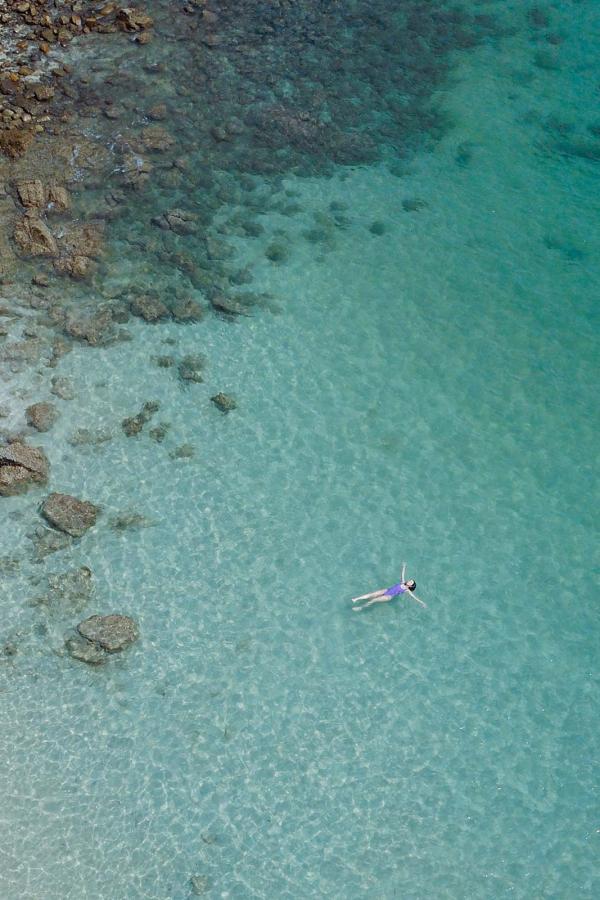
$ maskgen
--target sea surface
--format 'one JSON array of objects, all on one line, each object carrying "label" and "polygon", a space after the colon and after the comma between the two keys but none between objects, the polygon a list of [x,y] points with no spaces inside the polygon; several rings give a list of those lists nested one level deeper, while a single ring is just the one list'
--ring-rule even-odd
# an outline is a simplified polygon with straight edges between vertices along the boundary
[{"label": "sea surface", "polygon": [[[132,341],[72,351],[53,373],[73,379],[76,395],[51,431],[34,439],[52,459],[52,488],[92,500],[104,509],[97,526],[74,546],[35,563],[21,557],[42,492],[2,500],[3,526],[3,574],[1,638],[21,641],[20,652],[0,662],[0,896],[6,900],[183,900],[201,893],[210,898],[429,900],[592,900],[600,895],[598,600],[598,365],[600,85],[597,63],[600,11],[594,0],[557,3],[465,3],[462,11],[493,17],[499,26],[448,52],[426,100],[437,114],[400,149],[395,132],[371,161],[288,166],[251,174],[259,234],[222,229],[236,267],[252,273],[251,291],[267,297],[244,317],[209,315],[196,325],[128,323]],[[86,612],[124,612],[138,621],[142,638],[131,648],[94,669],[61,653],[65,618],[30,604],[41,576],[84,564],[94,572],[95,595]],[[112,265],[104,284],[113,295],[146,267],[121,226],[114,228]],[[351,597],[397,582],[404,561],[426,609],[405,597],[353,614]],[[161,404],[152,424],[169,423],[164,441],[124,436],[119,423],[151,399]],[[203,383],[182,383],[176,362],[189,353],[207,358]],[[29,398],[52,399],[46,381],[15,378],[3,388]],[[68,438],[80,427],[112,431],[112,441],[73,447]],[[135,509],[148,527],[115,531],[110,518]],[[158,291],[172,291],[173,274],[154,259],[151,277]],[[240,195],[215,209],[211,227],[232,220]],[[238,407],[225,415],[209,400],[220,390],[235,397]],[[155,239],[157,229],[140,217],[136,234]],[[386,47],[386,66],[401,65],[393,47]],[[183,443],[192,445],[194,456],[173,458]],[[174,367],[156,366],[163,355],[173,355]],[[187,200],[201,210],[201,189]],[[441,3],[411,4],[428,12]]]}]

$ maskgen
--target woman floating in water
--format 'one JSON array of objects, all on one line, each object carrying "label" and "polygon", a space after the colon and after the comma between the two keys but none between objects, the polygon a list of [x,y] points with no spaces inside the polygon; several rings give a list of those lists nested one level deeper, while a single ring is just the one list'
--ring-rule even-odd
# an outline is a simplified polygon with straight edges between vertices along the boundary
[{"label": "woman floating in water", "polygon": [[353,611],[360,611],[375,603],[388,602],[400,594],[407,593],[422,606],[426,608],[426,604],[417,597],[414,593],[416,586],[416,582],[412,579],[405,581],[406,564],[404,563],[402,568],[401,581],[386,589],[382,589],[352,599],[352,603],[357,603],[360,601],[368,601],[362,605],[353,607]]}]

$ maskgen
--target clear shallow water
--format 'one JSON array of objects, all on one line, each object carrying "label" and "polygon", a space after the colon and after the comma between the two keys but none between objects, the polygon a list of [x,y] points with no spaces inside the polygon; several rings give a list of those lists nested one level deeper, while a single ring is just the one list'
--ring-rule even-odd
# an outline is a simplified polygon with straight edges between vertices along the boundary
[{"label": "clear shallow water", "polygon": [[[303,211],[293,219],[269,213],[261,240],[236,242],[240,263],[253,262],[256,288],[271,291],[281,304],[280,316],[262,312],[237,324],[212,319],[195,326],[134,327],[133,343],[68,355],[57,371],[73,377],[78,391],[52,432],[38,439],[53,455],[53,486],[102,503],[105,516],[71,554],[48,557],[44,572],[87,563],[97,578],[94,611],[124,611],[140,621],[142,641],[98,672],[48,653],[48,644],[60,647],[64,621],[49,620],[50,638],[39,635],[40,613],[27,607],[29,563],[8,583],[5,618],[25,630],[27,652],[2,667],[2,873],[5,897],[186,898],[191,874],[207,876],[209,897],[594,897],[598,891],[596,598],[593,590],[596,510],[593,479],[596,375],[594,302],[598,273],[593,161],[547,149],[554,138],[541,124],[564,108],[588,110],[587,50],[573,36],[562,51],[562,71],[525,68],[533,49],[516,37],[500,50],[485,46],[462,58],[442,100],[456,124],[433,151],[404,164],[401,178],[381,166],[341,171],[334,179],[286,179]],[[394,581],[405,559],[429,608],[395,603],[353,616],[350,596]],[[164,444],[122,436],[118,423],[149,398],[162,401],[156,420],[172,423]],[[157,369],[152,356],[207,354],[206,384],[183,389],[172,370]],[[78,426],[113,427],[116,437],[98,450],[72,448],[62,441]],[[328,225],[329,241],[315,244],[302,236],[333,203],[347,203],[345,226]],[[106,526],[110,515],[133,506],[157,524],[118,536]],[[263,250],[280,228],[289,235],[290,260],[273,266]],[[218,389],[236,394],[240,408],[224,418],[208,401]],[[27,515],[13,519],[5,553],[18,552]],[[168,452],[185,441],[195,445],[195,459],[173,461]],[[3,501],[7,512],[35,509],[38,496]],[[409,213],[402,201],[416,198],[426,204]]]}]

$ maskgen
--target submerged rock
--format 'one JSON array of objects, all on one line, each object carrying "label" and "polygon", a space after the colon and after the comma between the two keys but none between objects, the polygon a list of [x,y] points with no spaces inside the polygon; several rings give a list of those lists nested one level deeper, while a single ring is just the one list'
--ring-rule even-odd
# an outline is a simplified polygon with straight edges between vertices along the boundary
[{"label": "submerged rock", "polygon": [[51,381],[51,393],[60,398],[66,400],[72,400],[75,396],[75,391],[71,380],[65,377],[54,376]]},{"label": "submerged rock", "polygon": [[120,652],[138,639],[139,633],[136,623],[130,617],[119,614],[111,614],[106,616],[95,615],[79,623],[77,627],[78,633],[87,640],[99,646],[108,653]]},{"label": "submerged rock", "polygon": [[133,416],[124,419],[121,424],[124,432],[128,437],[136,435],[140,433],[145,425],[159,409],[160,405],[158,401],[147,401],[143,406],[139,413]]},{"label": "submerged rock", "polygon": [[69,495],[58,493],[51,493],[41,506],[41,514],[55,527],[73,537],[80,537],[91,527],[96,523],[97,516],[100,509],[89,501],[83,501]]},{"label": "submerged rock", "polygon": [[178,373],[181,380],[185,382],[198,383],[203,383],[203,373],[206,363],[205,357],[201,355],[186,355],[180,362],[178,366]]},{"label": "submerged rock", "polygon": [[181,445],[171,451],[169,455],[171,459],[191,459],[195,454],[195,449],[193,445],[187,443],[182,445]]},{"label": "submerged rock", "polygon": [[80,446],[97,445],[111,440],[113,436],[111,431],[107,429],[91,429],[82,427],[77,429],[73,433],[68,439],[68,443],[73,446]]},{"label": "submerged rock", "polygon": [[211,888],[212,883],[208,876],[200,875],[195,875],[190,878],[191,891],[194,895],[199,896],[208,893]]},{"label": "submerged rock", "polygon": [[52,426],[59,416],[58,410],[52,403],[46,402],[39,402],[26,408],[25,412],[27,422],[39,431],[44,432],[48,431]]},{"label": "submerged rock", "polygon": [[197,222],[198,216],[190,212],[178,208],[166,212],[162,215],[156,216],[151,220],[153,224],[164,230],[170,230],[179,235],[187,235],[195,233],[198,228]]},{"label": "submerged rock", "polygon": [[100,647],[78,634],[77,632],[68,636],[65,640],[65,646],[69,654],[74,658],[92,665],[99,665],[104,663],[107,659],[107,655]]},{"label": "submerged rock", "polygon": [[39,525],[34,532],[28,535],[34,546],[33,557],[37,562],[49,555],[64,549],[72,544],[72,538],[67,534],[55,531]]},{"label": "submerged rock", "polygon": [[166,305],[158,298],[149,294],[134,297],[130,302],[130,309],[132,313],[148,322],[156,322],[169,317],[169,311]]},{"label": "submerged rock", "polygon": [[158,443],[161,443],[165,438],[170,428],[170,423],[162,422],[157,426],[149,430],[149,435],[152,439]]},{"label": "submerged rock", "polygon": [[175,321],[185,323],[199,321],[204,317],[204,311],[201,305],[196,301],[190,298],[176,299],[171,306],[171,315]]},{"label": "submerged rock", "polygon": [[112,517],[109,524],[112,529],[118,532],[131,529],[136,529],[153,526],[155,523],[142,514],[132,510],[128,510],[118,514]]},{"label": "submerged rock", "polygon": [[18,440],[0,448],[0,495],[7,496],[24,492],[33,484],[43,484],[47,481],[49,469],[49,463],[43,451],[39,448],[31,447]]},{"label": "submerged rock", "polygon": [[90,600],[93,590],[92,572],[86,565],[59,573],[53,573],[47,576],[47,592],[32,601],[32,605],[46,607],[51,613],[74,614],[82,611]]},{"label": "submerged rock", "polygon": [[234,398],[224,393],[221,392],[211,398],[211,400],[223,413],[227,413],[232,410],[237,408],[237,403]]}]

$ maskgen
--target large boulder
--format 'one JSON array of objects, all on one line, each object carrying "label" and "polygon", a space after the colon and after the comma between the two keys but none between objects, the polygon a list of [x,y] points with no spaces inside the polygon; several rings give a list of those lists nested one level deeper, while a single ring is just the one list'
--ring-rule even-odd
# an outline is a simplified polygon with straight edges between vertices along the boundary
[{"label": "large boulder", "polygon": [[29,446],[19,441],[17,441],[0,448],[0,495],[7,496],[24,492],[33,484],[41,484],[46,483],[48,477],[49,463],[43,451],[39,448]]},{"label": "large boulder", "polygon": [[98,615],[91,616],[78,624],[77,630],[80,635],[89,641],[99,646],[108,653],[119,652],[137,640],[139,633],[135,622],[128,616],[116,614],[102,616]]},{"label": "large boulder", "polygon": [[50,524],[73,537],[80,537],[91,527],[95,524],[100,509],[89,501],[83,501],[69,495],[58,493],[51,493],[41,506],[41,513]]}]

